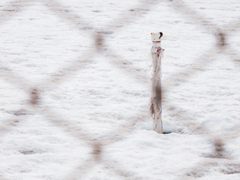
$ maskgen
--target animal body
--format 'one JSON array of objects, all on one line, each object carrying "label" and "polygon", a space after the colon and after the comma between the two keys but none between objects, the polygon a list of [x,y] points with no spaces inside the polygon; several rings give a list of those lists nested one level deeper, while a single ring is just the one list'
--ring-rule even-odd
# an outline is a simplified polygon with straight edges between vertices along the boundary
[{"label": "animal body", "polygon": [[161,47],[161,39],[163,35],[162,31],[158,33],[151,33],[152,45],[151,53],[152,57],[153,74],[152,81],[151,103],[150,108],[150,112],[153,119],[153,129],[157,132],[162,134],[163,133],[162,116],[162,100],[161,81],[161,59],[163,56],[163,50]]}]

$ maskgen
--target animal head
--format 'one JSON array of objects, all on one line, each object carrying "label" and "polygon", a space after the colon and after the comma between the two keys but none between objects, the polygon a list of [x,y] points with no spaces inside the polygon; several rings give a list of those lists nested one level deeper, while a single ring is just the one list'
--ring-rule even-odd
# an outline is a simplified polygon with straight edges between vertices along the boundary
[{"label": "animal head", "polygon": [[161,36],[162,38],[163,34],[162,32],[157,32],[159,33],[151,33],[151,37],[152,41],[157,41],[157,42],[161,41]]}]

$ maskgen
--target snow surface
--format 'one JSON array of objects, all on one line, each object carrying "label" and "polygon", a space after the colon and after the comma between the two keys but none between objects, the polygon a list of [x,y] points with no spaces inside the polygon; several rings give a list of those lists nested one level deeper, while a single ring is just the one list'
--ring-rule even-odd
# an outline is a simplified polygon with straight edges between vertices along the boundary
[{"label": "snow surface", "polygon": [[[105,180],[109,179],[174,180],[181,179],[222,180],[240,180],[240,143],[239,132],[240,118],[239,73],[240,63],[237,55],[240,45],[239,37],[240,33],[240,2],[236,0],[223,1],[217,0],[205,1],[189,0],[179,1],[186,3],[187,7],[205,19],[201,23],[211,26],[201,26],[196,19],[189,18],[190,12],[183,12],[171,4],[175,1],[148,1],[147,6],[139,6],[142,0],[101,1],[97,0],[80,0],[57,1],[64,7],[61,12],[69,15],[65,16],[51,9],[52,4],[47,1],[29,1],[19,10],[13,1],[1,0],[0,5],[0,32],[1,36],[0,51],[0,115],[1,119],[0,130],[0,180],[53,180],[78,179]],[[165,50],[162,66],[162,79],[164,92],[163,107],[163,129],[171,134],[157,134],[152,129],[152,120],[148,111],[150,92],[151,75],[149,54],[151,46],[150,32],[163,32],[162,46]],[[216,49],[217,39],[212,32],[213,26],[221,29],[230,28],[226,41],[227,45],[226,49]],[[102,52],[96,52],[93,35],[95,31],[104,32],[104,46]],[[31,107],[29,92],[34,88],[38,89],[40,96],[40,104],[38,108]],[[105,143],[100,160],[95,162],[92,143]],[[223,142],[223,158],[213,158],[215,151],[214,143],[216,139]],[[134,127],[126,126],[134,121],[138,122]],[[126,18],[123,22],[122,17]]]}]

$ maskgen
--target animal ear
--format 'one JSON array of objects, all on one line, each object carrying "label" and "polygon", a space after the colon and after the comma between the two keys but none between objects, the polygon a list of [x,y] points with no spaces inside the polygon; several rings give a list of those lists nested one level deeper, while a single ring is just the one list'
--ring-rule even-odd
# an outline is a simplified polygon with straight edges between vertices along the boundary
[{"label": "animal ear", "polygon": [[161,32],[159,32],[160,36],[160,39],[163,35],[163,33]]}]

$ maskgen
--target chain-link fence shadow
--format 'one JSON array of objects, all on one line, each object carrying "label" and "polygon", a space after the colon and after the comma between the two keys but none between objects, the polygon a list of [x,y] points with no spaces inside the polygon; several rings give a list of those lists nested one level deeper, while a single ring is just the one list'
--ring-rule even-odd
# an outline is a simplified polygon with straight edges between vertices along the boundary
[{"label": "chain-link fence shadow", "polygon": [[[135,67],[129,66],[123,58],[118,56],[116,52],[106,45],[105,42],[107,31],[116,32],[136,20],[140,18],[143,13],[145,13],[144,9],[150,9],[156,6],[160,6],[161,1],[144,1],[139,3],[135,9],[129,10],[118,18],[115,22],[104,27],[104,29],[99,29],[91,26],[89,22],[70,11],[57,0],[38,0],[44,4],[56,15],[70,24],[78,30],[88,26],[89,30],[84,32],[93,38],[95,46],[90,48],[74,61],[53,76],[46,78],[39,87],[35,87],[26,80],[21,78],[21,75],[14,71],[6,71],[3,69],[10,69],[2,63],[0,65],[0,74],[1,78],[18,87],[24,89],[29,96],[28,104],[25,105],[24,110],[19,110],[17,114],[26,114],[35,111],[50,121],[51,123],[80,140],[85,142],[92,148],[91,157],[84,162],[79,163],[79,168],[63,179],[80,179],[90,172],[94,166],[98,163],[105,167],[116,174],[123,179],[141,179],[141,177],[136,176],[125,168],[116,163],[104,153],[103,149],[112,144],[120,137],[133,130],[137,124],[148,118],[148,114],[141,112],[136,113],[134,118],[127,123],[116,129],[114,129],[102,140],[96,139],[89,134],[78,130],[70,123],[60,115],[60,113],[52,109],[43,109],[41,100],[39,100],[42,95],[42,91],[46,92],[51,90],[60,84],[69,80],[75,72],[79,72],[85,69],[88,65],[92,63],[92,59],[100,55],[104,56],[108,62],[117,68],[121,69],[125,75],[136,78],[137,82],[144,83],[148,81],[147,77]],[[181,72],[172,75],[169,82],[162,87],[163,91],[163,98],[168,91],[177,88],[174,81],[176,77],[182,81],[186,81],[198,72],[194,67],[203,68],[203,69],[212,63],[212,59],[218,55],[223,54],[229,57],[238,69],[240,60],[237,52],[233,49],[227,43],[228,36],[239,30],[240,24],[239,20],[232,22],[225,28],[213,24],[199,14],[192,10],[183,2],[170,0],[163,3],[168,3],[171,8],[184,15],[190,21],[194,21],[199,27],[204,28],[216,38],[217,44],[201,56],[197,57],[193,65],[187,68],[183,68]],[[195,121],[188,116],[183,114],[184,108],[176,106],[175,102],[167,101],[162,104],[173,105],[177,108],[173,112],[181,119],[186,119],[186,121],[182,120],[180,123],[184,124],[190,131],[207,138],[211,140],[214,147],[211,154],[206,155],[206,160],[198,165],[194,166],[184,177],[178,179],[185,179],[185,176],[195,178],[201,177],[202,172],[207,171],[209,167],[213,166],[218,163],[227,164],[231,169],[223,170],[225,174],[240,173],[240,164],[233,161],[232,157],[228,157],[225,152],[224,146],[231,137],[235,137],[238,133],[240,128],[240,122],[236,127],[234,131],[229,134],[228,138],[220,138],[210,133],[202,134],[206,129]],[[8,3],[0,13],[0,24],[8,20],[13,16],[17,16],[20,10],[33,1],[27,0],[21,0]],[[12,132],[16,126],[16,120],[20,124],[26,120],[22,115],[17,118],[5,120],[1,122],[1,132],[0,137]],[[107,51],[103,50],[107,47]]]}]

